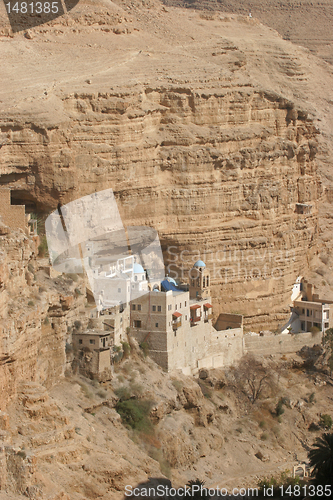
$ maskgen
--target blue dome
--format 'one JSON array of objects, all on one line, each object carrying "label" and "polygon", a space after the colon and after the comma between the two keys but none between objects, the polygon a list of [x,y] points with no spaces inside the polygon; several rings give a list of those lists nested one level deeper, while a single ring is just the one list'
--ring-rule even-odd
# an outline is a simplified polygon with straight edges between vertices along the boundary
[{"label": "blue dome", "polygon": [[172,278],[167,276],[165,279],[166,280],[170,282],[171,283],[172,283],[177,286],[177,285],[176,281]]},{"label": "blue dome", "polygon": [[136,263],[134,263],[133,270],[133,271],[135,274],[144,273],[144,269],[143,268],[140,264]]},{"label": "blue dome", "polygon": [[197,267],[198,268],[202,267],[206,267],[205,263],[201,260],[197,260],[199,261],[196,261],[193,267]]}]

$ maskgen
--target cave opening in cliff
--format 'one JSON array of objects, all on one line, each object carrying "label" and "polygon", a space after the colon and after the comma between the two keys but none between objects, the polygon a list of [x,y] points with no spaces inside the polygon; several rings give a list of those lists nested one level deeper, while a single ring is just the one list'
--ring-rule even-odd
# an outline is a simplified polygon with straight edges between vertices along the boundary
[{"label": "cave opening in cliff", "polygon": [[29,192],[22,190],[11,190],[11,205],[24,205],[25,207],[25,211],[27,214],[32,213],[37,211],[37,207],[36,202],[33,197]]}]

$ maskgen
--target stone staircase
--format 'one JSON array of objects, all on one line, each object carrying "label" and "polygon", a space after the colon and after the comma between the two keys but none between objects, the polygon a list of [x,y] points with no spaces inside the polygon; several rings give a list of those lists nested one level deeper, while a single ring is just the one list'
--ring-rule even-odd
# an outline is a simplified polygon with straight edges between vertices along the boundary
[{"label": "stone staircase", "polygon": [[69,420],[49,397],[46,389],[37,383],[31,382],[26,382],[21,384],[19,391],[19,404],[22,410],[19,414],[24,415],[17,426],[18,435],[15,441],[23,447],[27,455],[33,456],[37,459],[37,463],[41,461],[67,463],[77,460],[81,454],[82,450],[82,445],[80,441],[80,437],[76,434],[74,426],[70,424]]}]

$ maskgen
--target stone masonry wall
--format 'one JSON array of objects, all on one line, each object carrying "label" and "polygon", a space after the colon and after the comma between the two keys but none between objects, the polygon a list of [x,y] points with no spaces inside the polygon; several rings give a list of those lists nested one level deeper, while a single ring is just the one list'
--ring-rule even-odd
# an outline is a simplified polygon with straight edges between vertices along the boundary
[{"label": "stone masonry wall", "polygon": [[13,229],[21,229],[25,231],[27,225],[25,215],[25,207],[22,205],[11,205],[11,198],[10,189],[6,188],[0,188],[0,217],[5,225]]},{"label": "stone masonry wall", "polygon": [[284,354],[291,353],[295,353],[300,350],[304,346],[312,346],[316,344],[321,344],[322,338],[322,333],[320,332],[313,334],[309,332],[290,335],[291,334],[282,334],[271,336],[252,336],[248,335],[244,336],[244,347],[245,353],[249,353],[255,355]]}]

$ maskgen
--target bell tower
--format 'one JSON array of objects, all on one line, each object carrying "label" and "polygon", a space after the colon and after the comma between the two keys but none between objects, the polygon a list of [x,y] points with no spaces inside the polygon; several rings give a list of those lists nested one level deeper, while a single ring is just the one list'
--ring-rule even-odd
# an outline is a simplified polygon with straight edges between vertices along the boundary
[{"label": "bell tower", "polygon": [[205,263],[201,260],[198,260],[193,266],[189,273],[190,277],[189,289],[190,295],[190,299],[200,300],[201,299],[206,299],[210,297],[210,274],[206,267]]}]

